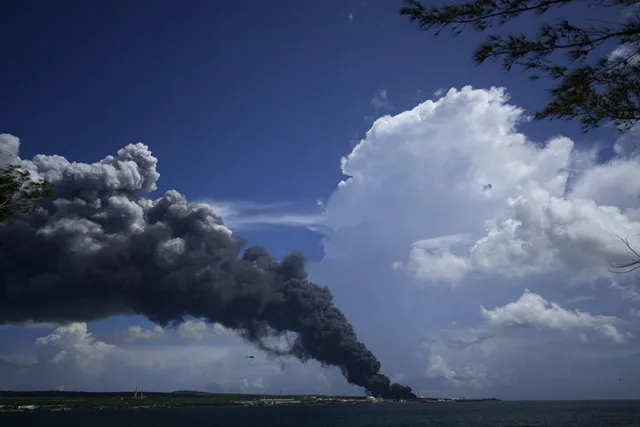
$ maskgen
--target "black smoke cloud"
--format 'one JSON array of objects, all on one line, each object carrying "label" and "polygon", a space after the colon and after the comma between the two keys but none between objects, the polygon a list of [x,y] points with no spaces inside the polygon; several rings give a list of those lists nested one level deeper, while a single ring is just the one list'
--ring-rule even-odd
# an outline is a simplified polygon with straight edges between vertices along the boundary
[{"label": "black smoke cloud", "polygon": [[380,371],[379,361],[357,338],[355,331],[342,312],[334,306],[330,290],[308,281],[303,254],[293,253],[277,261],[262,247],[249,247],[240,255],[244,242],[233,237],[210,205],[188,202],[179,192],[170,191],[154,201],[144,196],[155,189],[159,175],[156,169],[157,160],[144,144],[129,145],[95,164],[71,163],[62,157],[38,155],[32,161],[17,160],[17,140],[8,134],[0,137],[0,157],[7,158],[6,151],[16,150],[13,157],[33,173],[54,183],[54,197],[43,202],[35,215],[0,226],[0,323],[15,323],[30,320],[41,322],[89,321],[120,314],[140,314],[163,326],[180,324],[188,316],[207,319],[235,330],[247,340],[265,351],[282,352],[268,347],[265,339],[291,331],[297,335],[287,352],[303,361],[314,359],[323,364],[338,366],[349,382],[363,387],[372,394],[384,397],[413,397],[411,388],[391,383]]}]

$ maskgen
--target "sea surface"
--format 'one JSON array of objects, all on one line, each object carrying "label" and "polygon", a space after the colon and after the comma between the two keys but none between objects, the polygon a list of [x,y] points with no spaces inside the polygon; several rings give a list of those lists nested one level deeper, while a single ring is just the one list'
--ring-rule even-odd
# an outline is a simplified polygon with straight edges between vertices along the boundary
[{"label": "sea surface", "polygon": [[420,426],[441,427],[640,427],[640,401],[596,401],[582,402],[573,401],[569,402],[504,402],[358,405],[300,405],[269,407],[230,407],[118,410],[16,413],[0,413],[0,427],[46,426],[51,427],[138,427],[142,426],[163,427],[307,427],[416,427]]}]

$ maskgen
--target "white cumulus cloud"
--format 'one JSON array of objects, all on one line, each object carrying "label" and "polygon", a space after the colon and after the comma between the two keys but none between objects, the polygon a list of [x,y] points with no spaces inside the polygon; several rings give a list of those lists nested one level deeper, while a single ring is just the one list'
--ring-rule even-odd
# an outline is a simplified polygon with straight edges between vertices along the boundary
[{"label": "white cumulus cloud", "polygon": [[564,330],[579,328],[586,328],[596,331],[605,337],[619,343],[624,342],[624,338],[614,325],[621,320],[614,316],[595,315],[577,310],[566,310],[556,303],[547,301],[541,296],[526,290],[517,301],[509,303],[504,306],[491,309],[481,308],[482,315],[490,325],[512,328],[544,328]]},{"label": "white cumulus cloud", "polygon": [[[389,263],[389,268],[404,271],[415,279],[426,282],[458,282],[471,275],[486,274],[515,278],[561,270],[569,271],[580,280],[587,281],[611,276],[607,262],[626,262],[632,255],[618,236],[629,237],[631,244],[640,246],[640,200],[634,196],[640,188],[640,163],[636,157],[620,155],[604,165],[593,164],[594,154],[579,150],[569,138],[555,137],[545,143],[530,140],[516,128],[525,118],[523,110],[508,103],[508,96],[503,89],[478,90],[466,87],[460,90],[451,89],[437,101],[430,100],[397,115],[379,118],[352,152],[342,159],[342,171],[348,178],[341,182],[326,204],[323,224],[328,228],[325,249],[327,257],[340,257],[357,242],[351,234],[356,232],[372,249],[384,242],[390,253],[404,254]],[[359,233],[365,226],[369,236]]]},{"label": "white cumulus cloud", "polygon": [[84,374],[91,375],[98,375],[102,373],[105,367],[105,364],[110,357],[118,355],[118,349],[113,345],[96,340],[88,330],[86,323],[78,322],[56,328],[52,333],[46,336],[37,338],[36,343],[41,346],[50,348],[54,350],[52,356],[49,360],[50,363],[57,364],[67,361],[72,363],[80,369]]},{"label": "white cumulus cloud", "polygon": [[[638,328],[632,323],[622,325],[638,292],[631,276],[613,276],[608,262],[622,263],[634,257],[619,237],[640,249],[640,159],[632,145],[638,140],[633,131],[617,141],[611,158],[605,145],[586,149],[581,141],[558,135],[545,139],[523,133],[528,118],[524,110],[511,102],[505,89],[464,87],[443,92],[409,110],[378,118],[360,141],[340,161],[344,177],[323,204],[322,225],[324,258],[311,266],[312,279],[329,286],[365,341],[391,373],[406,374],[416,389],[426,389],[433,383],[419,382],[422,374],[434,381],[455,372],[458,380],[446,380],[446,387],[455,384],[455,392],[491,386],[495,392],[508,389],[524,398],[542,397],[549,386],[542,381],[552,377],[570,379],[554,388],[556,395],[570,396],[577,386],[567,385],[585,383],[595,361],[617,356],[629,363]],[[520,297],[524,288],[543,296],[537,327],[503,328],[488,326],[478,307],[499,307]],[[453,334],[482,329],[493,336],[468,345],[445,338]],[[417,337],[428,338],[419,362],[413,362],[409,342],[418,347]],[[570,374],[556,363],[563,356],[575,363]],[[624,341],[618,353],[604,353],[607,346]],[[557,333],[551,327],[572,329],[572,334]],[[571,304],[571,311],[555,302]]]},{"label": "white cumulus cloud", "polygon": [[462,235],[451,235],[421,240],[414,242],[409,256],[409,260],[406,264],[399,261],[392,263],[392,267],[397,270],[407,269],[405,270],[417,280],[443,280],[448,282],[455,283],[467,275],[470,267],[469,262],[463,257],[455,255],[451,251],[451,246],[464,244],[469,240],[468,236]]}]

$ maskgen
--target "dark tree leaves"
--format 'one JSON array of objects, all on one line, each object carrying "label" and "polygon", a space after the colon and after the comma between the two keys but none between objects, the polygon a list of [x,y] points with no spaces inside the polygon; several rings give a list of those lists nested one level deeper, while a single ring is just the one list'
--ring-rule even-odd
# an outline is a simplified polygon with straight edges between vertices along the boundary
[{"label": "dark tree leaves", "polygon": [[39,200],[52,194],[52,190],[51,186],[47,181],[41,180],[34,181],[30,179],[30,175],[28,171],[17,165],[10,165],[5,168],[0,170],[0,223],[9,222],[12,220],[14,213],[20,213],[27,214],[33,212],[36,207]]},{"label": "dark tree leaves", "polygon": [[[550,90],[551,100],[544,108],[534,113],[534,119],[578,119],[585,131],[612,121],[621,132],[625,132],[640,119],[640,10],[638,0],[468,0],[464,2],[436,7],[426,7],[416,0],[408,0],[400,12],[426,31],[433,30],[437,36],[445,29],[450,29],[454,35],[460,34],[467,25],[481,32],[504,24],[525,14],[542,15],[549,10],[571,4],[585,4],[592,9],[594,18],[585,27],[572,24],[570,18],[551,23],[542,23],[534,36],[521,34],[489,35],[476,49],[472,58],[478,65],[489,59],[500,63],[505,70],[510,70],[516,65],[527,71],[532,80],[548,77],[559,82]],[[620,18],[618,22],[607,22],[598,19],[598,8],[618,8]],[[553,56],[554,53],[564,53],[565,60]],[[610,46],[619,47],[612,55]]]}]

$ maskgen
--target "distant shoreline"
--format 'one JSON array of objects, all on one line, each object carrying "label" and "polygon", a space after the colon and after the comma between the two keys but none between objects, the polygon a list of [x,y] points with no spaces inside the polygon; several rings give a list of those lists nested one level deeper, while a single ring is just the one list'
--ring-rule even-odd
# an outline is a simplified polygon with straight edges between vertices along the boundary
[{"label": "distant shoreline", "polygon": [[278,395],[236,394],[186,391],[179,391],[167,393],[151,392],[147,393],[117,392],[69,392],[47,391],[19,392],[6,391],[0,393],[0,412],[62,411],[79,410],[145,409],[158,408],[228,407],[241,406],[266,406],[300,404],[310,405],[385,404],[483,402],[500,400],[495,398],[477,399],[421,398],[403,400],[379,399],[362,396]]}]

